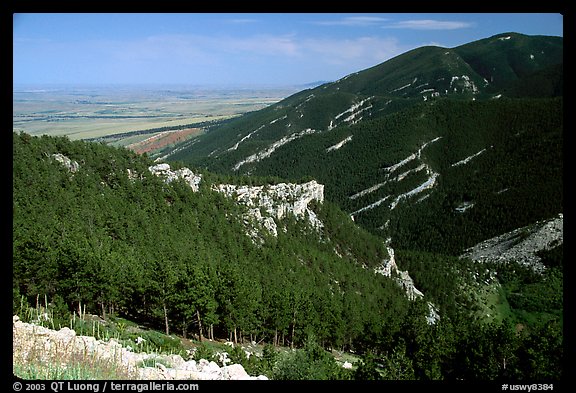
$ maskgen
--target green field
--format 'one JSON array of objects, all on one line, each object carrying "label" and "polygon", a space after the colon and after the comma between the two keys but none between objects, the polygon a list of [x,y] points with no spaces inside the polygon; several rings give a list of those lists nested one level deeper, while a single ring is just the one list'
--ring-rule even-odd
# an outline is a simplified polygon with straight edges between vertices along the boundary
[{"label": "green field", "polygon": [[72,140],[94,138],[121,133],[165,127],[174,127],[230,118],[268,106],[295,92],[297,88],[264,88],[260,89],[216,88],[176,86],[162,87],[158,86],[90,87],[13,87],[13,131],[22,131],[34,135],[68,136]]}]

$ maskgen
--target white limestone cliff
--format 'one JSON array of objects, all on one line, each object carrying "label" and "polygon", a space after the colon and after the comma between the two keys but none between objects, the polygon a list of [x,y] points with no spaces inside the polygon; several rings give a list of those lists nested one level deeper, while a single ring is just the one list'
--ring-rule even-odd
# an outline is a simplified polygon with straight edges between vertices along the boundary
[{"label": "white limestone cliff", "polygon": [[[403,288],[409,300],[414,300],[425,297],[421,291],[417,289],[412,278],[407,271],[403,271],[399,270],[395,260],[395,256],[394,249],[388,245],[392,239],[387,239],[387,250],[389,255],[389,259],[383,260],[380,266],[374,269],[375,274],[381,274],[387,277],[391,277],[394,273],[396,283]],[[427,323],[431,325],[436,323],[440,318],[437,307],[433,303],[428,302],[429,313],[426,317]]]},{"label": "white limestone cliff", "polygon": [[155,175],[164,178],[165,183],[169,183],[175,180],[179,179],[183,179],[192,189],[196,193],[199,189],[199,185],[202,179],[202,176],[198,174],[194,174],[191,170],[187,168],[183,168],[173,171],[171,170],[170,165],[165,163],[161,163],[148,168],[151,173]]},{"label": "white limestone cliff", "polygon": [[[319,230],[324,226],[311,208],[311,202],[323,203],[324,199],[324,186],[313,180],[306,183],[299,184],[289,183],[281,183],[273,185],[251,186],[224,184],[213,185],[212,190],[223,194],[249,209],[244,219],[248,229],[248,235],[254,239],[259,238],[258,229],[250,226],[250,222],[255,222],[274,236],[278,235],[278,230],[276,221],[292,215],[299,219],[307,219],[313,227]],[[202,176],[194,173],[189,168],[182,168],[174,172],[166,162],[149,167],[149,171],[155,175],[163,178],[165,182],[169,183],[177,179],[184,179],[190,186],[194,192],[198,191]]]},{"label": "white limestone cliff", "polygon": [[249,208],[248,217],[255,220],[272,234],[277,237],[277,226],[275,219],[280,220],[288,215],[292,215],[300,219],[308,219],[311,225],[319,230],[324,226],[309,205],[314,201],[321,203],[324,201],[324,186],[313,180],[306,183],[299,184],[289,183],[282,183],[274,185],[258,186],[242,186],[226,184],[214,185],[212,189],[234,199],[239,203]]},{"label": "white limestone cliff", "polygon": [[50,156],[59,162],[67,169],[72,173],[76,173],[80,167],[78,163],[78,162],[72,160],[63,154],[57,153]]}]

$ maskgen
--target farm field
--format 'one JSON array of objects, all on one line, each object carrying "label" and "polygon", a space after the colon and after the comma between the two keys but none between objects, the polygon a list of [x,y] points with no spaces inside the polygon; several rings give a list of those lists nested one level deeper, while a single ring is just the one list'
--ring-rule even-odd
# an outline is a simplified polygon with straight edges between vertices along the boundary
[{"label": "farm field", "polygon": [[[31,135],[68,136],[71,140],[100,138],[118,134],[161,128],[184,129],[194,128],[195,124],[227,119],[268,106],[297,91],[297,87],[273,88],[269,87],[255,88],[188,86],[171,86],[149,85],[139,86],[13,86],[13,131],[23,131]],[[123,141],[124,137],[112,138],[116,145],[127,145],[139,142],[151,137],[153,132],[146,135],[127,135],[128,140]],[[189,132],[185,136],[198,134]]]},{"label": "farm field", "polygon": [[165,131],[156,133],[152,136],[140,141],[128,144],[125,147],[134,151],[139,154],[148,153],[155,151],[176,143],[181,142],[192,137],[199,135],[203,131],[199,128],[187,128],[182,130]]}]

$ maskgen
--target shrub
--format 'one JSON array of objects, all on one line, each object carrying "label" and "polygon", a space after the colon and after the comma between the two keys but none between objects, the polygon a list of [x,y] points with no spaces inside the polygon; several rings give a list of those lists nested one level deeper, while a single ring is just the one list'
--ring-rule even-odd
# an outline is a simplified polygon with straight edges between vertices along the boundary
[{"label": "shrub", "polygon": [[377,369],[377,365],[373,354],[369,352],[362,359],[359,363],[359,365],[354,374],[354,379],[359,380],[381,380],[382,378],[380,374]]},{"label": "shrub", "polygon": [[230,361],[231,359],[231,364],[240,364],[244,366],[247,362],[248,358],[245,352],[240,345],[235,345],[232,350],[228,352],[229,356]]},{"label": "shrub", "polygon": [[148,332],[143,332],[139,334],[142,338],[146,340],[148,350],[152,350],[156,352],[162,353],[173,354],[178,354],[185,357],[185,349],[182,344],[181,341],[176,338],[154,331]]},{"label": "shrub", "polygon": [[303,349],[295,350],[280,355],[273,369],[272,375],[272,379],[285,380],[326,380],[343,379],[345,374],[332,356],[319,345],[318,345],[313,337],[309,337],[305,344]]},{"label": "shrub", "polygon": [[202,358],[203,359],[210,361],[216,361],[213,350],[207,345],[205,343],[201,343],[197,348],[194,354],[193,359],[199,362]]},{"label": "shrub", "polygon": [[263,349],[262,356],[259,363],[260,368],[259,371],[260,374],[268,375],[272,375],[273,368],[278,358],[278,354],[275,348],[272,344],[266,344]]},{"label": "shrub", "polygon": [[161,364],[168,368],[172,366],[164,359],[160,357],[153,356],[144,359],[137,365],[140,367],[155,367],[158,365],[156,364]]}]

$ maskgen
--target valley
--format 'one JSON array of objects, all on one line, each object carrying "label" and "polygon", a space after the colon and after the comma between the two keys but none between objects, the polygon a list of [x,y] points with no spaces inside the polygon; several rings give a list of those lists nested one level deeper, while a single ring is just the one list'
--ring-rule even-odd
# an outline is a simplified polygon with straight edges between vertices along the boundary
[{"label": "valley", "polygon": [[[116,146],[129,146],[143,142],[149,138],[158,138],[170,130],[179,130],[179,141],[185,140],[198,133],[188,131],[203,125],[232,118],[247,112],[260,109],[278,101],[288,95],[296,91],[296,87],[259,88],[237,87],[221,87],[174,85],[152,85],[140,86],[126,85],[96,86],[41,85],[37,86],[15,86],[13,93],[13,130],[17,131],[21,130],[33,135],[65,135],[73,140],[82,139],[102,139]],[[166,145],[162,144],[157,147],[145,149],[150,152]]]},{"label": "valley", "polygon": [[[563,375],[563,151],[562,38],[505,33],[452,48],[424,46],[332,82],[295,92],[210,92],[165,90],[166,99],[157,95],[121,103],[103,95],[85,96],[63,111],[56,101],[53,114],[19,106],[32,96],[15,96],[13,144],[13,213],[14,313],[19,315],[42,296],[56,323],[66,326],[83,305],[90,313],[117,318],[197,342],[225,340],[234,344],[265,343],[268,349],[290,348],[289,355],[264,363],[241,363],[276,379],[390,379],[464,381],[512,379],[559,380]],[[81,122],[93,115],[104,121],[128,121],[119,128],[93,129],[86,123],[76,130],[42,127],[70,116]],[[329,353],[355,357],[354,367],[345,369]],[[117,104],[110,114],[97,106]],[[86,113],[74,105],[88,105]]]}]

